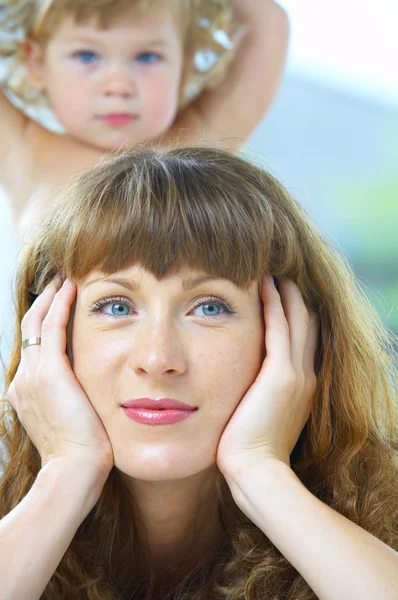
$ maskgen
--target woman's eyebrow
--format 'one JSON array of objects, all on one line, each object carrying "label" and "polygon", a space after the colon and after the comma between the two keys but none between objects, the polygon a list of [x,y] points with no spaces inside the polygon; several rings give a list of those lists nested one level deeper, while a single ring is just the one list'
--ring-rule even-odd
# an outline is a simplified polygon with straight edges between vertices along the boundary
[{"label": "woman's eyebrow", "polygon": [[223,279],[217,276],[207,275],[200,275],[194,278],[189,278],[183,279],[182,286],[183,284],[183,289],[184,291],[188,291],[197,286],[208,281],[220,280],[221,281]]},{"label": "woman's eyebrow", "polygon": [[120,278],[105,278],[101,277],[92,280],[83,285],[82,290],[93,284],[98,282],[107,283],[113,283],[121,286],[127,288],[130,292],[135,292],[139,290],[139,284],[130,279]]},{"label": "woman's eyebrow", "polygon": [[[83,290],[89,286],[94,283],[100,282],[105,283],[111,283],[119,285],[127,289],[132,292],[137,292],[140,287],[138,283],[131,279],[122,278],[114,277],[110,278],[106,277],[106,278],[101,277],[92,280],[83,285]],[[222,281],[222,278],[216,276],[208,275],[200,275],[194,278],[186,278],[182,280],[182,286],[184,291],[188,291],[201,284],[210,281],[218,280]]]}]

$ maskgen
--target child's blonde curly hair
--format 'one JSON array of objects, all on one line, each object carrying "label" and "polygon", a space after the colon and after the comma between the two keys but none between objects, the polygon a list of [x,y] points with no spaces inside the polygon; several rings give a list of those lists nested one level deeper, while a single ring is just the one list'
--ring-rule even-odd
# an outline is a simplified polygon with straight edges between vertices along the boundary
[{"label": "child's blonde curly hair", "polygon": [[[94,17],[98,20],[98,27],[107,28],[122,14],[132,10],[145,10],[165,0],[0,0],[0,78],[3,90],[10,99],[25,112],[33,116],[37,110],[42,113],[46,126],[59,128],[44,93],[36,90],[29,83],[24,58],[24,42],[29,38],[46,43],[65,17],[73,16],[78,24],[83,23]],[[234,55],[242,27],[234,18],[231,0],[167,0],[181,22],[184,39],[185,74],[180,95],[180,109],[184,107],[202,92],[206,88],[214,87],[221,81]]]}]

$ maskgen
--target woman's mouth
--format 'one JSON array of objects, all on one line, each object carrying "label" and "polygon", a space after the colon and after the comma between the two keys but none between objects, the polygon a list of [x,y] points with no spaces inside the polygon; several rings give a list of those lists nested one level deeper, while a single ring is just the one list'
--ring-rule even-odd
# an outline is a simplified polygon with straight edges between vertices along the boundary
[{"label": "woman's mouth", "polygon": [[176,423],[187,418],[198,410],[197,409],[187,410],[175,410],[177,409],[169,410],[165,409],[157,410],[153,410],[145,408],[130,408],[122,406],[123,410],[127,417],[134,420],[139,423],[151,425],[168,425]]},{"label": "woman's mouth", "polygon": [[198,410],[194,407],[177,400],[166,398],[155,399],[147,397],[139,398],[128,400],[123,403],[122,408],[127,417],[132,419],[140,423],[152,425],[164,425],[173,424],[185,419]]}]

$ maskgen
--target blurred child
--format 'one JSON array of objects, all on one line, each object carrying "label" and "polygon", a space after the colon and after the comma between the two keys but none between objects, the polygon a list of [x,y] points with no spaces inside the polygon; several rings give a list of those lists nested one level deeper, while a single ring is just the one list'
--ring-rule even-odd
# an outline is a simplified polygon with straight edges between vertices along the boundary
[{"label": "blurred child", "polygon": [[0,3],[1,53],[3,65],[3,91],[0,95],[0,184],[9,204],[19,238],[29,234],[38,215],[45,209],[55,192],[74,175],[95,165],[105,153],[117,151],[148,142],[158,142],[172,146],[223,142],[225,148],[236,151],[240,148],[272,102],[283,70],[288,40],[287,18],[282,9],[271,0],[83,0],[4,0]]}]

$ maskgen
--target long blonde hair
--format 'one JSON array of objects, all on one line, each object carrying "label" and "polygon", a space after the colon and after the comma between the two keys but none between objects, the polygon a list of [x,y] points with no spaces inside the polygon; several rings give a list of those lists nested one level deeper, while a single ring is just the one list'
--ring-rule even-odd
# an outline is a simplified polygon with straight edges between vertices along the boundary
[{"label": "long blonde hair", "polygon": [[[187,264],[228,279],[244,288],[267,272],[277,277],[289,277],[297,283],[307,305],[318,314],[320,333],[316,362],[318,385],[312,413],[291,455],[291,467],[303,483],[317,498],[398,551],[398,417],[396,375],[392,342],[346,261],[318,232],[308,216],[273,176],[243,159],[217,149],[191,148],[169,151],[152,149],[122,154],[103,163],[74,182],[59,195],[31,243],[24,249],[16,276],[16,331],[6,384],[11,383],[20,361],[21,319],[33,301],[57,272],[77,281],[95,269],[109,274],[138,263],[160,279],[176,266]],[[43,600],[150,598],[153,588],[150,562],[141,518],[114,468],[98,502],[82,524],[45,591]],[[223,476],[218,472],[219,517],[226,535],[221,546],[188,574],[175,592],[175,598],[195,600],[211,598],[261,600],[308,600],[316,598],[304,579],[266,537],[235,505]],[[40,468],[40,457],[11,408],[3,418],[2,432],[10,456],[0,488],[0,515],[6,515],[27,494]]]}]

